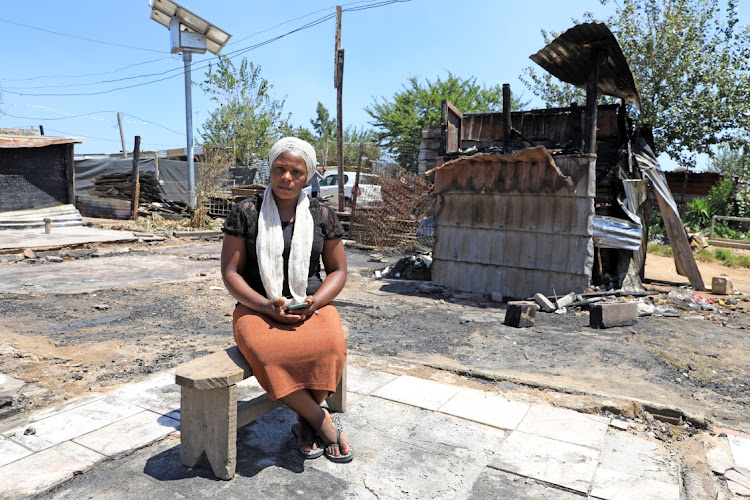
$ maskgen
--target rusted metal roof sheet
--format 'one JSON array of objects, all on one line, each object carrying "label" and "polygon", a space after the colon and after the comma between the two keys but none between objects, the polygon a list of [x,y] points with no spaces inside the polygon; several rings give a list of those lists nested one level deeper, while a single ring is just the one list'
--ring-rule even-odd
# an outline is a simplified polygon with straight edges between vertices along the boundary
[{"label": "rusted metal roof sheet", "polygon": [[619,44],[607,26],[600,23],[584,23],[576,26],[568,30],[530,58],[554,76],[563,81],[585,89],[589,73],[594,50],[599,48],[606,54],[600,66],[598,89],[601,93],[631,101],[641,109],[641,99],[631,71]]},{"label": "rusted metal roof sheet", "polygon": [[84,142],[84,138],[72,137],[38,136],[16,135],[0,135],[0,148],[33,148],[54,145],[80,143]]},{"label": "rusted metal roof sheet", "polygon": [[[574,139],[574,130],[576,119],[579,137],[584,126],[584,107],[579,107],[577,114],[569,107],[549,109],[511,112],[512,127],[517,130],[525,137],[537,144],[566,144]],[[483,143],[503,140],[502,113],[483,113],[469,114],[463,114],[461,125],[461,140]],[[619,105],[601,105],[598,109],[597,134],[597,141],[605,140],[616,138],[618,133],[617,112]],[[464,148],[469,144],[463,144]]]},{"label": "rusted metal roof sheet", "polygon": [[432,274],[433,282],[460,290],[482,293],[498,292],[508,298],[527,298],[539,292],[549,295],[585,290],[589,284],[593,262],[594,169],[596,157],[587,155],[558,156],[554,161],[544,147],[534,147],[506,156],[483,154],[457,158],[435,169],[435,192],[438,196]]}]

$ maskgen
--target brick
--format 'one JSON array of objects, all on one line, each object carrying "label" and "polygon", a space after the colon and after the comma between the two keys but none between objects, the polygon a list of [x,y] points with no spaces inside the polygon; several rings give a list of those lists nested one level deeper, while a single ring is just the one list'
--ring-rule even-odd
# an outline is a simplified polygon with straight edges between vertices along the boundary
[{"label": "brick", "polygon": [[534,295],[534,300],[539,306],[543,311],[548,313],[553,312],[557,309],[555,305],[542,293],[538,293]]},{"label": "brick", "polygon": [[572,292],[556,300],[557,309],[563,308],[568,306],[577,300],[576,293]]},{"label": "brick", "polygon": [[517,328],[532,327],[535,323],[535,315],[539,307],[536,303],[529,301],[510,301],[508,305],[504,322],[505,325]]},{"label": "brick", "polygon": [[730,295],[734,294],[732,282],[728,278],[722,277],[713,277],[711,290],[713,294],[722,295]]},{"label": "brick", "polygon": [[595,328],[608,328],[612,327],[633,325],[637,322],[638,314],[637,302],[610,302],[606,303],[595,304],[590,307],[590,327]]}]

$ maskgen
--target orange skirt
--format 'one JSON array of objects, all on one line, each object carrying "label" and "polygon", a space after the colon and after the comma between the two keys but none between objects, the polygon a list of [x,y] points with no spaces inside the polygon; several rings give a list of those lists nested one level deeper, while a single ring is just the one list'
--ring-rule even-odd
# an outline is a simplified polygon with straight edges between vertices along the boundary
[{"label": "orange skirt", "polygon": [[253,374],[273,401],[302,389],[326,390],[331,394],[335,392],[343,370],[346,354],[346,345],[338,312],[333,304],[326,305],[304,322],[293,325],[281,324],[239,303],[233,313],[233,328],[235,341],[252,369]]}]

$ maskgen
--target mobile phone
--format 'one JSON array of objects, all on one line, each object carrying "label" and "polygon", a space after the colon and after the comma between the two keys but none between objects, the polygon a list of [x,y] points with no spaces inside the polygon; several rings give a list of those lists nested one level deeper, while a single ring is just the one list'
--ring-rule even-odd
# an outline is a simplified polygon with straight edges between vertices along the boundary
[{"label": "mobile phone", "polygon": [[296,304],[285,307],[285,309],[290,310],[292,310],[306,307],[309,305],[305,302],[298,304]]}]

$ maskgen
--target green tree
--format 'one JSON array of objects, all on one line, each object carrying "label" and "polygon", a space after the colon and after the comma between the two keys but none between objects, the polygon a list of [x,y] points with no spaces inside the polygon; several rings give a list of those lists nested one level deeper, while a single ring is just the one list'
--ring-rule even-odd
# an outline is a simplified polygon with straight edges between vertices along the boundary
[{"label": "green tree", "polygon": [[[642,97],[643,113],[639,120],[652,125],[657,151],[664,152],[687,168],[695,167],[696,153],[714,154],[714,145],[731,142],[737,145],[746,145],[750,140],[750,101],[746,97],[750,91],[750,28],[738,26],[736,0],[728,0],[726,9],[719,8],[718,0],[620,0],[617,13],[606,21],[618,40],[629,63]],[[549,76],[539,76],[536,68],[528,68],[526,85],[551,106],[567,105],[581,93]],[[543,31],[547,42],[553,38]],[[605,5],[612,0],[599,0]],[[592,20],[587,13],[586,20]]]},{"label": "green tree", "polygon": [[739,176],[746,180],[750,179],[750,147],[747,146],[739,148],[734,147],[729,144],[722,144],[717,147],[713,156],[708,162],[707,169],[712,172],[726,174],[732,176]]},{"label": "green tree", "polygon": [[[422,129],[441,125],[441,101],[446,98],[464,113],[496,112],[502,110],[502,88],[499,84],[489,87],[477,84],[474,77],[464,79],[456,76],[449,72],[446,79],[438,78],[434,81],[427,80],[423,83],[416,77],[410,77],[400,90],[389,99],[383,98],[374,100],[365,110],[373,119],[372,124],[376,127],[375,137],[381,146],[394,153],[402,167],[413,172],[417,172],[417,160]],[[519,109],[525,105],[516,97],[512,97],[511,109]]]},{"label": "green tree", "polygon": [[320,139],[326,139],[335,136],[337,124],[335,119],[330,118],[329,110],[319,101],[318,102],[316,112],[316,118],[310,120],[317,138]]},{"label": "green tree", "polygon": [[275,99],[271,94],[272,85],[261,76],[261,68],[243,58],[238,68],[225,56],[219,56],[217,64],[209,63],[205,81],[200,84],[201,89],[209,95],[212,100],[220,105],[209,114],[200,131],[203,145],[220,145],[233,148],[235,162],[240,165],[251,165],[258,159],[266,157],[273,142],[281,136],[284,130],[289,130],[288,115],[284,116],[283,111],[284,100]]}]

